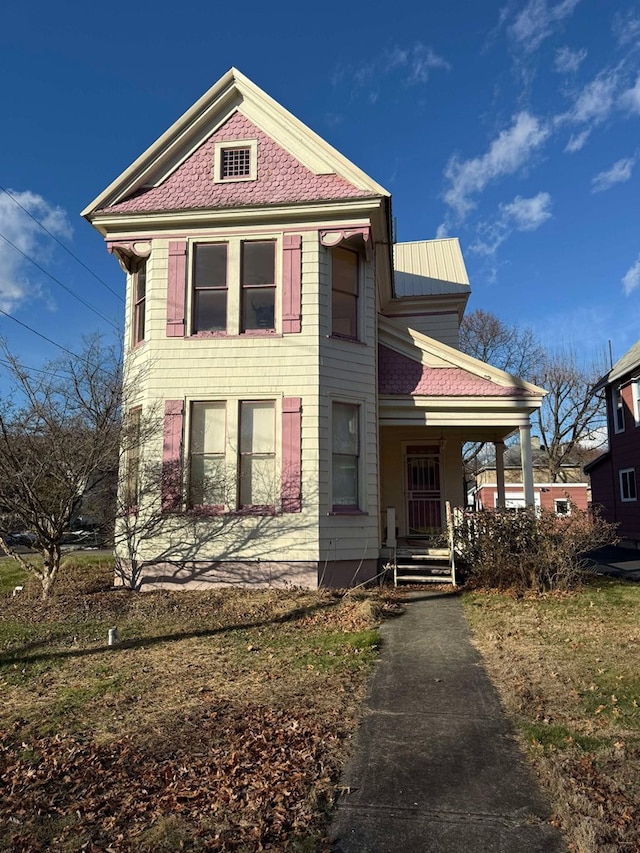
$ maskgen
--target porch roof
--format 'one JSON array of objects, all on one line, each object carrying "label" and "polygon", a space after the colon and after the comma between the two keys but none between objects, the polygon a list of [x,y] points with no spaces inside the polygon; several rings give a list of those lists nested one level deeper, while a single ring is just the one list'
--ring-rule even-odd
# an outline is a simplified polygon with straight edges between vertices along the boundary
[{"label": "porch roof", "polygon": [[500,385],[488,378],[481,377],[459,366],[436,367],[421,363],[380,343],[378,350],[378,390],[381,395],[400,396],[411,395],[437,397],[514,397],[531,398],[537,396],[533,390],[513,385]]}]

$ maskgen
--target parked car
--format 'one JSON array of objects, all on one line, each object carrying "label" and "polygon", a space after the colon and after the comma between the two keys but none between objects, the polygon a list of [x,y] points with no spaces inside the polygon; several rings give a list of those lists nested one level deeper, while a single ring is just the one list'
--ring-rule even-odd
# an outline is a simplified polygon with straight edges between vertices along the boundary
[{"label": "parked car", "polygon": [[14,531],[4,535],[4,540],[9,547],[20,545],[28,547],[33,547],[37,541],[37,536],[33,533],[26,531]]}]

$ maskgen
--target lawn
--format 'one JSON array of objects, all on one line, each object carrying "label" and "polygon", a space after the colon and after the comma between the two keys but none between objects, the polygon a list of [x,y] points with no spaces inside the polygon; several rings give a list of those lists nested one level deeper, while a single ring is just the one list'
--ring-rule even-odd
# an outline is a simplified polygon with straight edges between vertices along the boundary
[{"label": "lawn", "polygon": [[[297,851],[309,853],[326,849],[327,819],[377,646],[377,626],[385,612],[397,609],[392,596],[375,591],[347,594],[291,590],[133,593],[111,587],[111,563],[72,560],[62,571],[54,599],[44,605],[35,586],[12,598],[13,578],[0,598],[0,850],[22,853],[37,851]],[[108,629],[117,625],[121,642],[107,646]],[[0,575],[14,568],[2,562]]]},{"label": "lawn", "polygon": [[522,743],[552,801],[556,821],[574,853],[637,853],[640,849],[640,586],[598,577],[577,593],[518,598],[486,592],[466,594],[463,600],[475,640]]}]

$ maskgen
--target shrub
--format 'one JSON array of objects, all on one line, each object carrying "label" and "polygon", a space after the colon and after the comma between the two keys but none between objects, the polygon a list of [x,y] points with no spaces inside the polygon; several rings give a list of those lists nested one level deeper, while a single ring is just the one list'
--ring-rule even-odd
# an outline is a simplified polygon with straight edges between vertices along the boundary
[{"label": "shrub", "polygon": [[571,515],[560,517],[545,509],[498,510],[475,513],[464,513],[456,528],[456,551],[473,585],[491,588],[542,591],[571,589],[581,582],[588,564],[584,557],[586,552],[616,541],[615,526],[603,520],[600,516],[572,507]]}]

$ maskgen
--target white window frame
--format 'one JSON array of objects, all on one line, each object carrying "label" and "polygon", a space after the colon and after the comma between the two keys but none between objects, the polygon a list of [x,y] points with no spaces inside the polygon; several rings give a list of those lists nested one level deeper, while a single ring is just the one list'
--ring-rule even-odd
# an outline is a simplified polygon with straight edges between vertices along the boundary
[{"label": "white window frame", "polygon": [[[624,403],[622,395],[622,390],[621,386],[612,386],[612,409],[614,432],[617,433],[621,433],[625,431],[625,424]],[[620,415],[620,423],[619,420],[618,415]]]},{"label": "white window frame", "polygon": [[[188,438],[187,471],[187,504],[191,509],[200,508],[206,508],[218,510],[226,509],[226,499],[229,493],[228,484],[223,484],[224,499],[218,503],[211,504],[193,501],[193,473],[194,457],[199,456],[214,457],[219,460],[225,478],[229,467],[226,460],[228,449],[228,404],[226,400],[212,399],[210,400],[194,400],[189,403],[188,412],[189,422],[186,434]],[[197,406],[218,406],[223,412],[223,420],[222,451],[216,452],[203,452],[195,453],[193,449],[194,443],[193,429],[194,425],[194,411]]]},{"label": "white window frame", "polygon": [[[215,239],[203,239],[193,238],[189,240],[187,283],[186,315],[188,319],[188,336],[192,337],[271,336],[280,334],[282,326],[281,309],[283,286],[283,242],[282,233],[267,233],[223,235]],[[227,300],[226,309],[226,331],[194,331],[195,285],[195,257],[196,247],[215,243],[227,245],[227,277],[226,288]],[[274,243],[274,316],[272,329],[250,329],[243,331],[242,324],[243,299],[245,290],[242,284],[242,247],[244,243],[268,243]]]},{"label": "white window frame", "polygon": [[[567,497],[563,498],[554,498],[554,512],[556,516],[563,517],[567,517],[571,515],[571,500]],[[562,513],[558,513],[558,503],[566,503],[567,507],[567,511]]]},{"label": "white window frame", "polygon": [[[282,407],[278,399],[271,395],[246,398],[229,397],[225,399],[215,398],[196,398],[187,401],[186,412],[184,460],[185,465],[187,506],[192,511],[215,515],[225,513],[255,515],[273,515],[278,511],[282,464],[281,444],[282,424]],[[242,507],[240,499],[241,450],[240,446],[241,412],[243,403],[270,403],[273,410],[273,457],[274,461],[273,504],[247,505]],[[193,417],[194,405],[218,404],[224,407],[224,454],[219,454],[224,470],[225,483],[224,488],[225,504],[198,504],[192,502],[191,476],[193,452]]]},{"label": "white window frame", "polygon": [[[132,276],[132,346],[136,347],[144,343],[146,336],[146,329],[147,323],[146,308],[148,281],[148,258],[142,258],[137,262],[135,270]],[[141,299],[139,296],[138,290],[139,286],[139,279],[142,271],[144,274],[144,293]]]},{"label": "white window frame", "polygon": [[634,420],[636,426],[640,426],[640,382],[637,378],[633,378],[631,381],[633,408]]},{"label": "white window frame", "polygon": [[[364,421],[364,401],[344,398],[332,398],[330,402],[330,418],[329,431],[331,466],[330,473],[330,490],[329,494],[330,508],[330,515],[346,515],[366,512],[366,497],[364,489],[365,482],[364,473],[365,458],[363,437]],[[353,407],[357,414],[357,451],[356,455],[357,463],[356,479],[357,497],[357,504],[335,504],[333,468],[334,444],[333,430],[334,414],[334,405],[344,405]]]},{"label": "white window frame", "polygon": [[[363,286],[364,264],[364,256],[361,250],[345,241],[328,248],[329,254],[329,276],[330,298],[329,320],[331,337],[339,340],[357,342],[362,342],[363,336],[362,305],[364,290]],[[333,330],[333,300],[334,296],[333,275],[333,252],[341,250],[353,253],[357,259],[357,291],[355,295],[356,302],[355,319],[355,336],[349,336]]]},{"label": "white window frame", "polygon": [[[214,143],[214,152],[213,179],[214,183],[223,184],[253,181],[257,180],[257,149],[258,145],[256,139],[242,139],[244,140],[220,141]],[[222,171],[223,151],[233,150],[231,149],[249,149],[250,163],[250,170],[248,175],[227,177],[222,177]]]},{"label": "white window frame", "polygon": [[[631,468],[620,469],[619,472],[620,497],[622,502],[633,502],[637,501],[637,489],[635,473],[635,468],[631,467]],[[626,486],[627,495],[625,498],[625,482]],[[633,490],[633,496],[630,495]],[[634,487],[631,489],[631,485]]]}]

